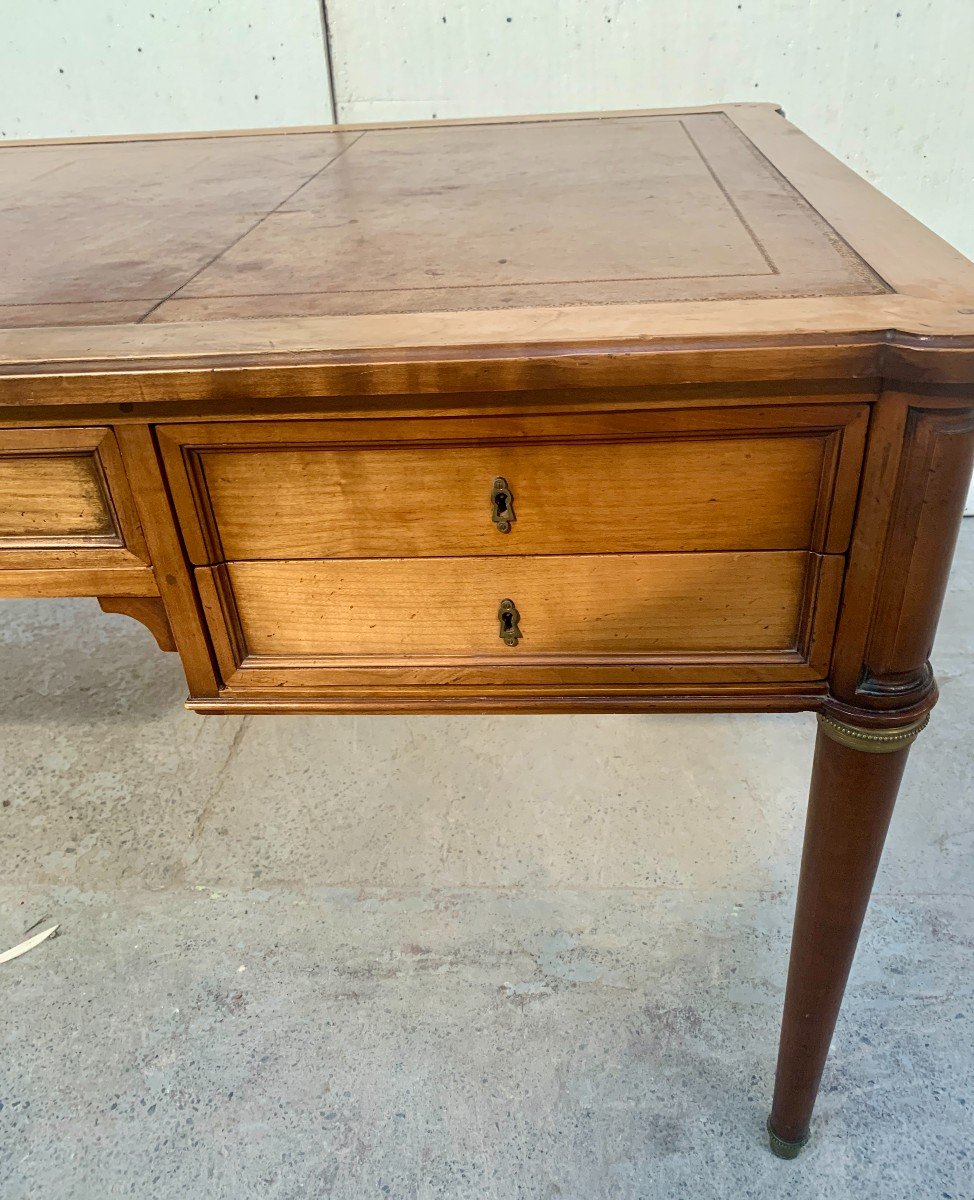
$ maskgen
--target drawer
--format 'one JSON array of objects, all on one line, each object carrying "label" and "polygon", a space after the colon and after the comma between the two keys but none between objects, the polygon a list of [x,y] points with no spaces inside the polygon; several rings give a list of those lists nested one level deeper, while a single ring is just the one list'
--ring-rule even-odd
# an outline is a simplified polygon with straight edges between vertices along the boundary
[{"label": "drawer", "polygon": [[524,418],[236,423],[162,429],[160,439],[189,553],[196,565],[244,559],[357,558],[809,549],[840,552],[847,546],[867,418],[865,406],[831,404],[790,408],[596,414]]},{"label": "drawer", "polygon": [[512,556],[501,559],[468,558],[247,561],[196,570],[199,586],[225,679],[237,685],[262,681],[271,687],[307,684],[308,668],[324,668],[317,678],[339,680],[342,668],[406,667],[420,683],[423,667],[451,665],[468,670],[452,673],[452,680],[492,682],[515,677],[521,668],[569,667],[634,671],[662,677],[712,677],[715,667],[731,678],[762,679],[822,677],[843,568],[842,557],[790,552],[553,556]]},{"label": "drawer", "polygon": [[90,568],[144,567],[149,561],[114,435],[106,428],[0,430],[0,569]]}]

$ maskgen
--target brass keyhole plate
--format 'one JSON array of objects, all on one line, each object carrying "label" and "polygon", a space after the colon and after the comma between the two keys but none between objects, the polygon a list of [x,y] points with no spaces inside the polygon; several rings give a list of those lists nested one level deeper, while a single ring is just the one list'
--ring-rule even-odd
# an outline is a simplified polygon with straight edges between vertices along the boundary
[{"label": "brass keyhole plate", "polygon": [[493,482],[491,492],[491,519],[500,533],[510,533],[512,523],[517,519],[513,507],[513,495],[506,479],[502,477],[496,477]]},{"label": "brass keyhole plate", "polygon": [[520,614],[511,599],[503,599],[498,607],[499,633],[501,640],[511,647],[517,646],[518,642],[523,636],[519,627]]}]

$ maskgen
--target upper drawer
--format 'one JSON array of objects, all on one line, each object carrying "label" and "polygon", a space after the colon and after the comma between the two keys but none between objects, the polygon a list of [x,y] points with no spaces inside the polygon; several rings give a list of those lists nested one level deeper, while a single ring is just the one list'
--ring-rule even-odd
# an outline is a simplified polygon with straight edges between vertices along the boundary
[{"label": "upper drawer", "polygon": [[71,566],[120,567],[143,565],[149,560],[114,436],[109,428],[75,428],[0,430],[0,569]]},{"label": "upper drawer", "polygon": [[[845,550],[848,539],[862,453],[867,406],[834,404],[757,409],[699,410],[510,418],[231,423],[166,427],[159,435],[189,553],[196,564],[248,559],[564,554],[694,550],[783,549]],[[513,509],[507,531],[498,528]]]}]

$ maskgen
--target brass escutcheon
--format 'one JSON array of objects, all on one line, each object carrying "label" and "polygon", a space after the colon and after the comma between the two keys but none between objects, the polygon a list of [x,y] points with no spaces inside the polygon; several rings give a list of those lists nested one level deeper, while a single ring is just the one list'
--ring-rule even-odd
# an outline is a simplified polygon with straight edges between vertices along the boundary
[{"label": "brass escutcheon", "polygon": [[496,477],[493,482],[490,496],[491,504],[491,519],[500,533],[510,533],[512,523],[516,520],[513,504],[513,495],[506,479],[502,477]]},{"label": "brass escutcheon", "polygon": [[503,599],[500,603],[498,610],[499,630],[499,635],[506,645],[513,647],[517,645],[522,636],[519,626],[520,615],[511,599]]}]

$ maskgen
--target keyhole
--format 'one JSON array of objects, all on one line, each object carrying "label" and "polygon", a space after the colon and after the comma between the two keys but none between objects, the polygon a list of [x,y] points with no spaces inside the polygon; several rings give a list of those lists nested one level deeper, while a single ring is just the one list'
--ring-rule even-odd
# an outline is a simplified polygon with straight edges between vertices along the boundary
[{"label": "keyhole", "polygon": [[514,625],[513,616],[510,612],[504,611],[501,617],[503,631],[506,634],[511,633]]},{"label": "keyhole", "polygon": [[499,516],[506,516],[509,504],[509,498],[507,492],[499,491],[496,496],[497,511]]}]

